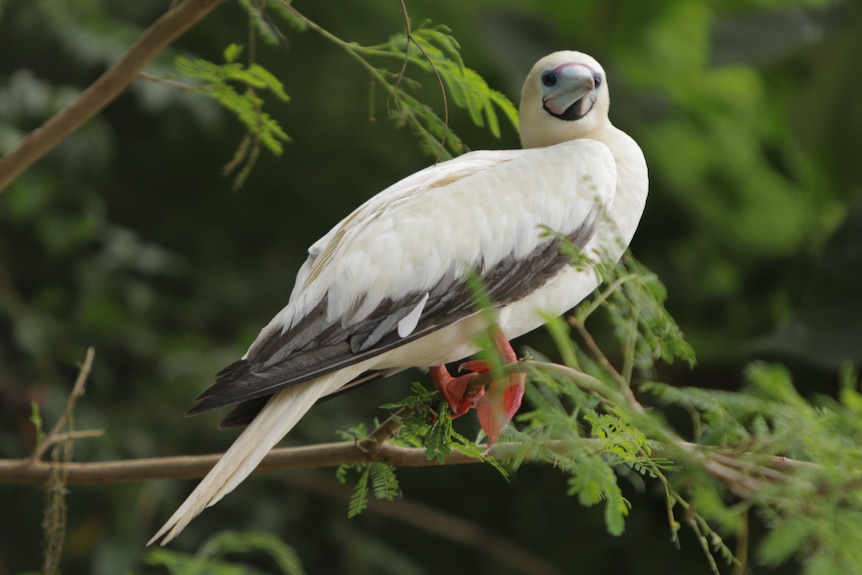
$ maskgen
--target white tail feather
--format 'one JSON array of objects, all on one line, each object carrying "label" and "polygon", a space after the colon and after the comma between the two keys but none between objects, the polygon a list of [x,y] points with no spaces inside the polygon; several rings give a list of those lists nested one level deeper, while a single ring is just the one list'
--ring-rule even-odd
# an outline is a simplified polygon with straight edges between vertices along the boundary
[{"label": "white tail feather", "polygon": [[163,546],[177,536],[191,521],[207,507],[212,506],[239,485],[258,465],[267,454],[298,422],[319,398],[332,392],[366,370],[363,362],[332,373],[307,383],[294,386],[279,392],[269,401],[171,517],[151,539],[148,546],[159,540]]}]

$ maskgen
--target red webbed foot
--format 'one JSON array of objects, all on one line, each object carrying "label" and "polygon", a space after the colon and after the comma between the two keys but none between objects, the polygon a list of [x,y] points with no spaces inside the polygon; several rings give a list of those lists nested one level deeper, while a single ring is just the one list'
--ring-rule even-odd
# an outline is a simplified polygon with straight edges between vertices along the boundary
[{"label": "red webbed foot", "polygon": [[[526,374],[520,373],[509,375],[500,381],[493,381],[486,387],[470,388],[471,381],[480,374],[490,372],[492,368],[488,362],[481,360],[471,360],[460,365],[458,370],[470,372],[453,378],[444,365],[430,368],[431,378],[436,387],[443,394],[450,406],[454,418],[467,412],[471,408],[475,406],[481,427],[489,438],[489,446],[496,442],[521,405],[525,388]],[[494,336],[494,342],[505,363],[517,362],[517,356],[507,339],[498,329]]]}]

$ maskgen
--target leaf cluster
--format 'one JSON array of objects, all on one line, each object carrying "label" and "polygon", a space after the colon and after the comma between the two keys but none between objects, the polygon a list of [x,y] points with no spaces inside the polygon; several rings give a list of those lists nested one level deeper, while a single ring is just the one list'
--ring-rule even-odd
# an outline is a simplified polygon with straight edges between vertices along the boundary
[{"label": "leaf cluster", "polygon": [[[455,105],[467,111],[472,122],[479,127],[486,127],[496,138],[501,136],[499,112],[517,129],[518,125],[518,110],[505,95],[489,86],[480,74],[466,66],[460,53],[460,45],[448,27],[425,21],[414,29],[410,24],[409,16],[405,14],[405,31],[394,35],[381,44],[365,46],[344,40],[321,28],[291,5],[277,0],[270,0],[263,4],[243,3],[251,15],[255,28],[268,43],[278,43],[284,36],[264,10],[271,9],[296,30],[304,31],[310,28],[341,48],[368,72],[373,86],[380,86],[387,96],[388,115],[396,126],[408,126],[416,135],[423,151],[440,159],[447,159],[470,150],[449,126],[449,95]],[[419,99],[420,82],[407,74],[410,64],[435,79],[442,94],[443,117],[430,105]],[[379,60],[400,62],[400,68],[396,71],[375,62]]]},{"label": "leaf cluster", "polygon": [[346,484],[348,479],[348,473],[352,471],[358,474],[353,493],[348,504],[348,518],[358,516],[367,508],[369,491],[378,499],[390,501],[401,494],[400,485],[395,473],[396,467],[390,464],[378,462],[371,462],[349,465],[342,465],[337,468],[336,479],[342,484]]},{"label": "leaf cluster", "polygon": [[[821,397],[811,402],[797,393],[784,367],[753,363],[748,369],[749,388],[736,393],[673,386],[653,381],[656,362],[680,359],[691,364],[695,357],[663,305],[666,292],[657,277],[629,255],[617,266],[602,266],[579,260],[578,265],[595,267],[605,284],[569,318],[569,323],[554,318],[547,324],[563,361],[558,365],[532,351],[526,397],[532,408],[517,416],[518,428],[505,435],[516,447],[507,457],[513,469],[527,463],[547,463],[567,476],[568,494],[585,506],[603,505],[606,530],[613,535],[622,535],[631,505],[620,479],[642,493],[650,482],[659,485],[665,497],[669,531],[674,542],[682,525],[691,529],[714,573],[720,572],[718,561],[743,566],[746,558],[736,556],[723,538],[744,533],[750,511],[770,529],[756,551],[757,560],[773,566],[792,560],[804,563],[806,574],[846,573],[862,559],[856,546],[847,546],[846,537],[862,541],[862,472],[862,450],[862,395],[854,372],[847,370],[839,400]],[[429,457],[443,462],[454,445],[482,458],[484,448],[454,432],[444,404],[438,407],[439,416],[429,421],[422,409],[435,395],[414,383],[414,395],[385,408],[414,410],[394,440],[424,446]],[[617,369],[596,343],[584,323],[600,310],[621,348],[621,369]],[[682,407],[691,418],[689,439],[665,419],[662,409]],[[375,471],[364,470],[350,514],[365,507],[360,502]],[[380,485],[398,485],[388,469]]]},{"label": "leaf cluster", "polygon": [[217,64],[200,58],[190,59],[179,55],[175,60],[175,66],[179,74],[202,83],[192,86],[192,90],[209,96],[234,115],[245,126],[247,133],[233,160],[224,170],[228,172],[241,162],[248,161],[234,184],[238,188],[247,176],[256,159],[261,145],[275,155],[283,153],[283,143],[289,141],[289,137],[278,122],[263,110],[264,101],[257,92],[266,89],[283,102],[289,102],[289,97],[284,90],[283,84],[270,72],[255,62],[245,65],[237,61],[243,50],[242,46],[234,43],[227,46],[223,53],[225,63]]},{"label": "leaf cluster", "polygon": [[[460,46],[449,27],[425,21],[409,33],[402,33],[392,36],[387,43],[369,48],[374,53],[403,59],[405,64],[409,63],[428,73],[433,73],[442,82],[455,105],[466,110],[475,126],[486,127],[497,139],[501,135],[498,111],[517,129],[518,125],[518,110],[504,94],[489,87],[486,81],[476,72],[465,65],[460,53]],[[397,121],[406,121],[406,114],[417,113],[423,127],[417,128],[417,133],[425,144],[426,149],[435,153],[447,143],[450,153],[457,155],[467,150],[459,138],[452,134],[428,106],[423,104],[401,88],[401,84],[418,89],[418,84],[399,75],[397,85],[396,106],[389,114]],[[409,106],[409,110],[401,109],[405,105]],[[444,138],[454,141],[444,142]]]}]

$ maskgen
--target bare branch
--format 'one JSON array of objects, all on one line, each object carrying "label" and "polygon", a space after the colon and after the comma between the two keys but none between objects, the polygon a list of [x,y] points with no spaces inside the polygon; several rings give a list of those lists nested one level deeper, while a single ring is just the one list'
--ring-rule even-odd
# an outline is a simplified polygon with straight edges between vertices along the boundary
[{"label": "bare branch", "polygon": [[141,69],[168,45],[199,21],[220,4],[223,0],[187,0],[164,14],[151,25],[121,59],[83,92],[74,102],[31,133],[13,150],[0,160],[0,193],[23,172],[99,112],[111,102],[133,81],[137,78]]},{"label": "bare branch", "polygon": [[[65,408],[52,429],[41,443],[37,447],[31,456],[31,460],[36,461],[42,458],[48,447],[61,440],[61,435],[60,431],[66,423],[67,419],[73,411],[75,403],[79,397],[83,396],[87,379],[91,370],[94,357],[94,348],[90,346],[87,350],[84,362],[80,368],[79,373],[72,390],[67,400]],[[67,439],[69,434],[63,434]]]},{"label": "bare branch", "polygon": [[[358,447],[355,442],[339,442],[300,447],[273,449],[257,468],[256,472],[289,470],[326,467],[375,461],[384,462],[403,467],[424,467],[440,465],[436,459],[428,460],[424,449],[401,447],[386,443],[373,452]],[[203,477],[220,458],[222,454],[199,456],[180,456],[87,463],[69,463],[64,467],[68,473],[67,485],[99,485],[134,482],[162,479],[187,479]],[[0,484],[22,484],[39,485],[44,483],[50,472],[50,462],[24,460],[0,460]],[[498,443],[488,453],[497,459],[508,459],[514,456],[521,443]],[[482,462],[454,450],[441,464],[450,465]],[[560,448],[567,444],[569,449],[577,442],[558,442]]]}]

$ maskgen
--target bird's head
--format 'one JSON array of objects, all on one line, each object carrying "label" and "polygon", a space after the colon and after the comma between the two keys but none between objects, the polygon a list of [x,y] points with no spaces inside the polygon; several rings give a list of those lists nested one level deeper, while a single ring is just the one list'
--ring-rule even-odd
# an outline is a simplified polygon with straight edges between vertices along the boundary
[{"label": "bird's head", "polygon": [[608,125],[609,97],[605,72],[599,63],[589,55],[573,51],[559,51],[544,57],[535,64],[528,76],[522,90],[520,108],[520,125],[522,146],[526,148],[547,146],[583,137]]}]

